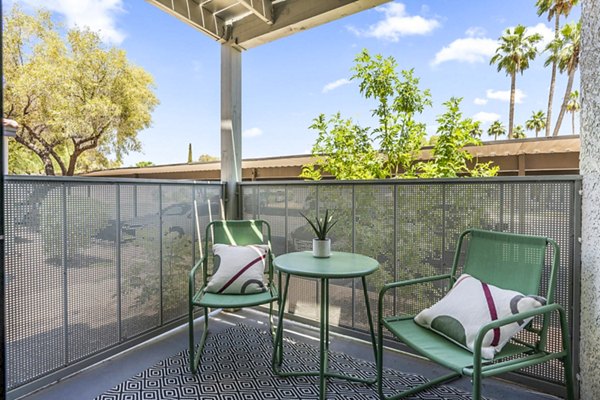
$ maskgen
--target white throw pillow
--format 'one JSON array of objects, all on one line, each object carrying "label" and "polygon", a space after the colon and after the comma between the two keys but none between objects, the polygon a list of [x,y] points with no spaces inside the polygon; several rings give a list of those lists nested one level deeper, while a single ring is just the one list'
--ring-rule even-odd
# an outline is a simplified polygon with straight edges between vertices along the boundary
[{"label": "white throw pillow", "polygon": [[[547,303],[544,298],[537,296],[527,296],[515,291],[502,289],[485,283],[467,274],[462,274],[445,297],[431,307],[424,310],[414,318],[416,323],[438,333],[472,352],[477,334],[481,328],[489,322],[507,317],[518,313],[538,308]],[[487,332],[482,343],[481,355],[485,359],[491,360],[511,338],[530,322],[531,318],[526,320],[513,323]]]},{"label": "white throw pillow", "polygon": [[210,293],[225,294],[248,294],[266,292],[266,288],[263,279],[266,264],[267,256],[269,249],[267,245],[260,245],[238,246],[222,244],[215,244],[213,247],[214,263],[215,272],[207,284],[205,291]]}]

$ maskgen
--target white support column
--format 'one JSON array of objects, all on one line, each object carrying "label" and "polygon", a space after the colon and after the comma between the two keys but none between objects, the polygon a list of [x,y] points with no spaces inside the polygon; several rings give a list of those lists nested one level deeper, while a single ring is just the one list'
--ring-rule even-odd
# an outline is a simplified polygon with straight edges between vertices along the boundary
[{"label": "white support column", "polygon": [[583,0],[582,5],[582,46],[580,63],[581,75],[582,108],[581,117],[581,145],[580,170],[583,177],[582,228],[581,314],[581,348],[580,353],[581,399],[600,399],[600,0]]},{"label": "white support column", "polygon": [[241,106],[241,52],[224,43],[221,47],[221,180],[227,182],[228,201],[225,206],[226,216],[229,220],[238,218],[237,197],[237,185],[242,179],[242,165],[241,120],[242,113]]}]

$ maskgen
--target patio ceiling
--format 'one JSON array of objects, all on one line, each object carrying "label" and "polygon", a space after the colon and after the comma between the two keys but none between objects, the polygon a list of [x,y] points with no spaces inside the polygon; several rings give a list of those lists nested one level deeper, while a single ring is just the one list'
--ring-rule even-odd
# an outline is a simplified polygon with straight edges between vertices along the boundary
[{"label": "patio ceiling", "polygon": [[202,32],[220,43],[225,43],[243,50],[255,47],[289,35],[299,31],[305,30],[373,7],[385,3],[391,0],[146,0],[150,3],[160,8]]}]

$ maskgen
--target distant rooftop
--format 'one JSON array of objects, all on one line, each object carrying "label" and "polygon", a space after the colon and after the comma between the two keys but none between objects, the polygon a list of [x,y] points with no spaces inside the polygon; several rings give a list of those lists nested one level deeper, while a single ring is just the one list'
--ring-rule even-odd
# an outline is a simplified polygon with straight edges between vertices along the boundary
[{"label": "distant rooftop", "polygon": [[[579,174],[579,162],[580,140],[579,136],[560,136],[547,138],[534,138],[514,140],[502,140],[486,142],[481,146],[467,146],[468,151],[481,162],[491,161],[500,166],[502,175],[570,174]],[[91,176],[147,178],[152,179],[183,179],[206,180],[220,180],[220,161],[205,162],[183,163],[142,167],[134,167],[111,169],[90,172],[84,175]],[[243,180],[288,179],[298,179],[302,166],[316,161],[311,155],[292,155],[284,156],[243,159],[242,164]],[[431,158],[431,146],[426,146],[422,151],[418,159],[423,161]]]}]

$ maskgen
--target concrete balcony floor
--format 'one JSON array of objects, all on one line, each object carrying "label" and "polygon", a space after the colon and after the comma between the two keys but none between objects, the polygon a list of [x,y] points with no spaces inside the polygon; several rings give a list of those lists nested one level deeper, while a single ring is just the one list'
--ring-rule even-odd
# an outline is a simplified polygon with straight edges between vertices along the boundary
[{"label": "concrete balcony floor", "polygon": [[[93,399],[131,377],[186,348],[188,339],[186,326],[181,326],[159,337],[113,357],[22,398],[29,400],[78,400]],[[553,396],[536,392],[524,387],[500,379],[488,378],[483,381],[483,394],[486,398],[497,399],[519,399],[523,400],[546,399],[558,399]],[[210,333],[215,334],[240,323],[263,330],[267,330],[268,322],[267,315],[258,309],[246,309],[233,313],[221,312],[211,318]],[[429,378],[442,375],[445,370],[427,361],[396,351],[388,350],[384,358],[384,366],[390,368],[421,375]],[[332,332],[330,350],[334,352],[345,353],[357,359],[373,362],[373,354],[369,343],[359,339]],[[285,328],[285,336],[314,346],[318,346],[319,331],[314,327],[286,319]],[[470,393],[470,381],[464,378],[447,385],[458,387]],[[197,333],[202,331],[202,323],[197,321]]]}]

